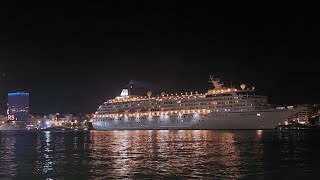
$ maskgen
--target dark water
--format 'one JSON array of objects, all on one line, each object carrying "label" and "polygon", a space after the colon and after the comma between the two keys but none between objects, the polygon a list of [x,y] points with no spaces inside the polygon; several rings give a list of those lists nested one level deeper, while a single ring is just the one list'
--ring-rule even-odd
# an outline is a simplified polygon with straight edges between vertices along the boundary
[{"label": "dark water", "polygon": [[279,179],[304,178],[320,178],[320,146],[320,131],[218,131],[184,130],[172,131],[167,130],[147,131],[118,131],[100,132],[96,131],[86,132],[0,132],[0,179],[112,179],[116,178],[139,179],[165,179],[169,178],[182,179],[236,179],[240,178],[267,179],[275,178]]}]

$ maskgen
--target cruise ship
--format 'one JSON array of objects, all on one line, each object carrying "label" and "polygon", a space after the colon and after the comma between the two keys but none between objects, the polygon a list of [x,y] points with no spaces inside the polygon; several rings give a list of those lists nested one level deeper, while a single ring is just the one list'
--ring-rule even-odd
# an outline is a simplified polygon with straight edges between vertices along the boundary
[{"label": "cruise ship", "polygon": [[245,84],[241,84],[239,88],[226,88],[220,80],[221,79],[210,76],[210,82],[214,86],[205,93],[191,92],[187,93],[171,94],[162,93],[159,95],[153,96],[151,91],[148,91],[146,96],[131,95],[127,87],[122,90],[121,95],[107,101],[100,105],[91,120],[94,129],[99,130],[140,130],[144,129],[153,130],[190,129],[275,129],[279,124],[284,123],[286,119],[298,113],[301,109],[290,106],[277,108],[269,104],[266,96],[258,95],[253,87],[247,88]]}]

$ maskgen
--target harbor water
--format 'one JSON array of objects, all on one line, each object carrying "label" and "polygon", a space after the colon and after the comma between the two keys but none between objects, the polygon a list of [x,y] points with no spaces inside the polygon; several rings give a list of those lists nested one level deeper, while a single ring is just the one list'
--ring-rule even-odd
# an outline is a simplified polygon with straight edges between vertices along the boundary
[{"label": "harbor water", "polygon": [[320,161],[320,131],[294,130],[257,130],[240,130],[236,131],[214,130],[145,130],[135,131],[87,131],[53,132],[46,131],[40,132],[18,132],[0,132],[0,179],[112,179],[116,178],[135,179],[229,179],[250,178],[255,179],[288,178],[320,178],[320,172],[318,168]]}]

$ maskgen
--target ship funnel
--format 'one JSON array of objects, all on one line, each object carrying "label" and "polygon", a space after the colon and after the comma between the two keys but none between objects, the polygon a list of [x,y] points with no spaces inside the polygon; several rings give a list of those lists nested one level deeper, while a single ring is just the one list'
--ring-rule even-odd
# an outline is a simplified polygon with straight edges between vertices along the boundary
[{"label": "ship funnel", "polygon": [[127,88],[124,88],[122,91],[120,96],[128,96],[129,94],[129,92]]}]

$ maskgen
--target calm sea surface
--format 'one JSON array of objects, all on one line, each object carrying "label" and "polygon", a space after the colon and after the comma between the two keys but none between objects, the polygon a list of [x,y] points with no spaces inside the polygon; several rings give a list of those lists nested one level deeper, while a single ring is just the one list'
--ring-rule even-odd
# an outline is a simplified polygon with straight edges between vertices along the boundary
[{"label": "calm sea surface", "polygon": [[304,178],[320,178],[320,131],[219,131],[197,130],[143,130],[141,131],[113,131],[101,132],[97,131],[85,132],[0,132],[0,179],[112,179],[116,178],[137,179],[166,179],[170,178],[179,179],[235,179],[242,178],[265,179],[275,178],[279,179]]}]

